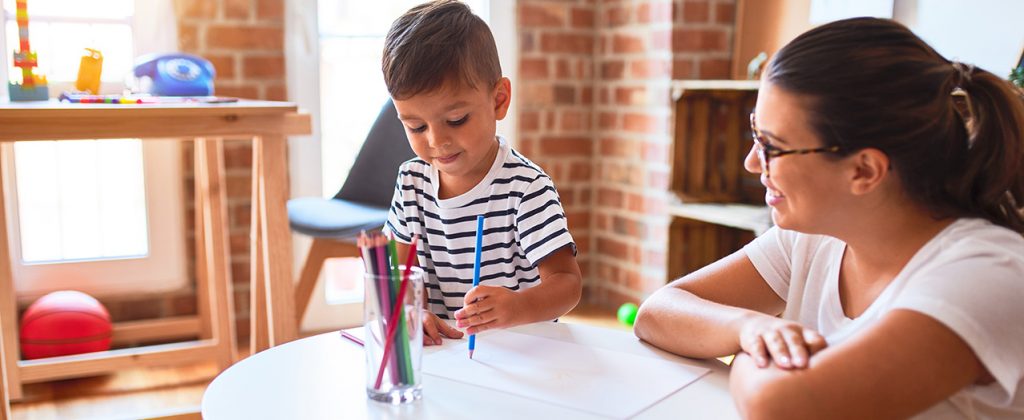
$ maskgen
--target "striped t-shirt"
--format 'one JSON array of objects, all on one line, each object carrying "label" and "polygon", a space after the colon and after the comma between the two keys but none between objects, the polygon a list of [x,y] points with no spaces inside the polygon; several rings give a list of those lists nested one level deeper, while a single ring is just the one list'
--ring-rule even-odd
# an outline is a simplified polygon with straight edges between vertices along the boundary
[{"label": "striped t-shirt", "polygon": [[438,174],[436,168],[416,157],[401,166],[386,228],[392,232],[400,242],[409,243],[414,232],[421,237],[417,247],[418,261],[426,273],[425,288],[429,310],[444,319],[454,319],[453,313],[462,308],[465,294],[472,288],[477,215],[485,215],[479,284],[518,290],[536,286],[541,281],[537,265],[543,258],[569,244],[575,255],[575,245],[567,227],[565,215],[551,179],[535,164],[513,150],[503,138],[497,137],[500,149],[486,177],[467,193],[448,199],[437,199]]}]

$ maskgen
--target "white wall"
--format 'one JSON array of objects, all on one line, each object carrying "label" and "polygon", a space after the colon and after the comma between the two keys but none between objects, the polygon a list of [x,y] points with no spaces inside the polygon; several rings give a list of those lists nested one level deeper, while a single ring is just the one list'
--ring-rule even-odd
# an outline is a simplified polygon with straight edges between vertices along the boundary
[{"label": "white wall", "polygon": [[1024,46],[1024,0],[897,0],[894,18],[909,27],[945,57],[972,64],[1005,78],[1016,65]]}]

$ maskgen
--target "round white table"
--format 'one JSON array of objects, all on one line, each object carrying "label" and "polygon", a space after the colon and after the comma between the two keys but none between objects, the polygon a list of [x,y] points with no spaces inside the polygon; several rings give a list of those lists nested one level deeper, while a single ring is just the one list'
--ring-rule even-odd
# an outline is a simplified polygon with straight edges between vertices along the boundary
[{"label": "round white table", "polygon": [[[223,372],[207,388],[202,401],[203,419],[358,419],[362,418],[457,419],[511,419],[536,418],[583,419],[606,418],[547,402],[514,395],[429,374],[423,376],[423,400],[400,406],[393,406],[372,401],[366,398],[364,372],[365,365],[363,348],[333,332],[294,341],[259,353],[241,361]],[[702,361],[679,358],[641,342],[629,332],[576,324],[542,322],[514,328],[510,331],[644,356],[669,357],[708,368],[712,371],[634,416],[639,419],[685,418],[705,418],[726,419],[739,418],[728,390],[728,368],[716,360]],[[465,347],[465,340],[446,340],[442,346],[424,347],[424,355],[453,346]]]}]

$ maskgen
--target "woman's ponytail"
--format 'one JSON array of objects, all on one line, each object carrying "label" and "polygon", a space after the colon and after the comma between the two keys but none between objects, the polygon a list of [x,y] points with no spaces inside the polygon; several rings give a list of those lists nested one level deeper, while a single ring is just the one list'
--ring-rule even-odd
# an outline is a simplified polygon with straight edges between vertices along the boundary
[{"label": "woman's ponytail", "polygon": [[1024,234],[1024,96],[1006,81],[986,71],[953,63],[964,103],[958,107],[968,128],[968,149],[963,173],[951,178],[948,193],[969,213],[988,219],[994,223]]}]

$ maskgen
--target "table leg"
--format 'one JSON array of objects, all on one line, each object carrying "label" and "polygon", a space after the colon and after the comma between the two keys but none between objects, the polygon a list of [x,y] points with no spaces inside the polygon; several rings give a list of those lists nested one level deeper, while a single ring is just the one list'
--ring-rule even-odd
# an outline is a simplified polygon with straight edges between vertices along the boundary
[{"label": "table leg", "polygon": [[[4,363],[1,362],[5,360],[4,356],[5,352],[3,347],[4,339],[2,335],[0,335],[0,420],[6,420],[11,418],[9,399],[7,393],[7,377],[6,373],[7,369]],[[2,323],[4,316],[0,313],[0,323]]]},{"label": "table leg", "polygon": [[[6,371],[6,381],[3,385],[8,389],[4,401],[21,399],[23,392],[18,362],[20,358],[19,345],[19,328],[17,320],[17,311],[16,296],[10,262],[11,258],[8,242],[5,196],[0,189],[0,328],[3,338],[0,344],[3,348],[0,360]],[[8,186],[0,172],[0,188]],[[4,148],[0,146],[0,163],[4,158]]]},{"label": "table leg", "polygon": [[[250,247],[251,251],[250,266],[251,273],[250,294],[250,354],[255,354],[269,348],[269,338],[265,279],[263,268],[261,229],[262,212],[260,204],[262,200],[262,182],[258,176],[254,176],[252,180],[251,225]],[[254,145],[252,162],[254,175],[259,172],[260,159],[259,148]]]},{"label": "table leg", "polygon": [[294,307],[291,236],[286,208],[287,194],[287,186],[286,137],[273,135],[254,138],[253,143],[258,152],[259,163],[254,163],[254,180],[259,180],[262,193],[259,198],[261,248],[267,296],[267,309],[270,346],[276,346],[297,339],[297,324]]},{"label": "table leg", "polygon": [[205,158],[200,158],[205,156],[200,141],[193,141],[193,147],[194,209],[194,235],[196,283],[195,290],[197,297],[197,315],[199,319],[199,339],[209,339],[213,337],[212,326],[212,318],[210,300],[210,288],[207,276],[208,269],[206,259],[206,230],[204,212],[206,197],[201,180],[207,178]]},{"label": "table leg", "polygon": [[227,217],[226,206],[226,184],[223,173],[224,161],[222,139],[210,140],[201,139],[196,141],[198,158],[202,169],[198,178],[205,198],[202,207],[206,276],[209,296],[213,301],[211,322],[213,327],[213,335],[217,343],[218,363],[221,370],[229,367],[235,360],[237,342],[233,313],[233,299],[230,279]]}]

